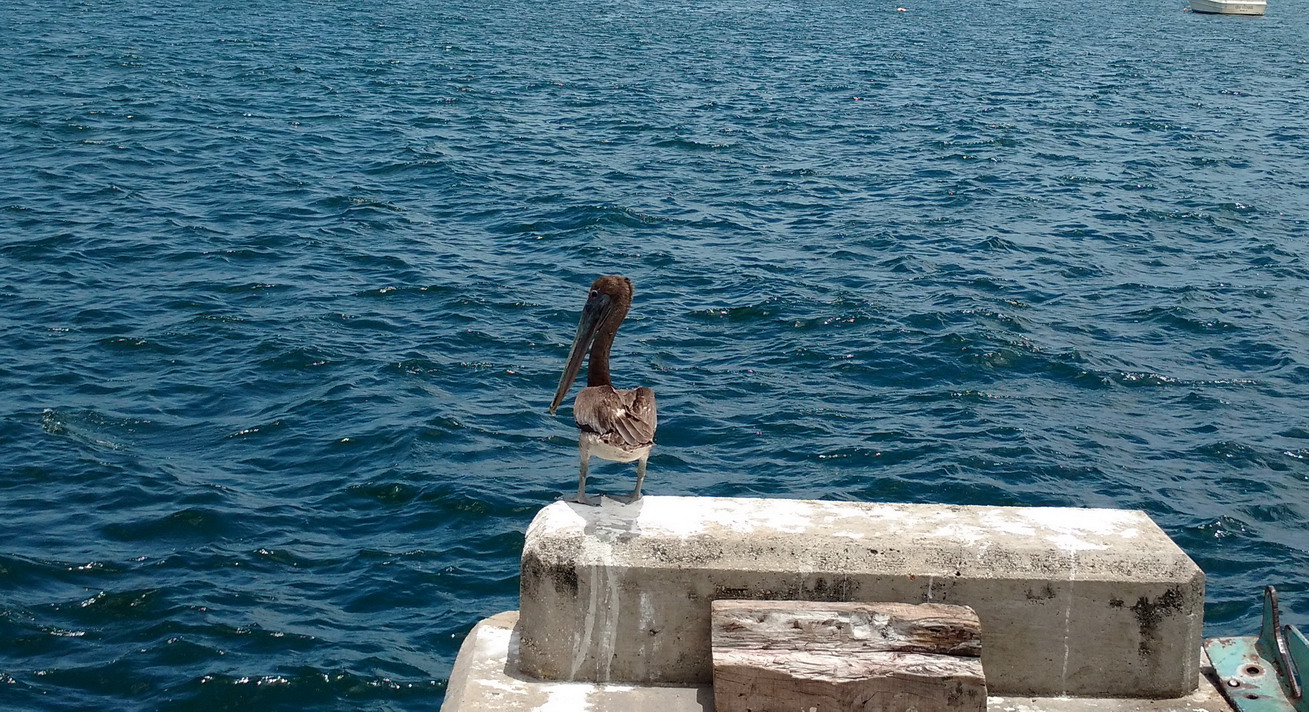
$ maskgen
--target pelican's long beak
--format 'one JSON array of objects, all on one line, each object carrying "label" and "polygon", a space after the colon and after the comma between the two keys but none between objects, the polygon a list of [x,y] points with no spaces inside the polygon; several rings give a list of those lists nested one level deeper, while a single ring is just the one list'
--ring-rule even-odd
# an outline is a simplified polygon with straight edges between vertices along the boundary
[{"label": "pelican's long beak", "polygon": [[554,414],[557,408],[563,400],[574,381],[581,366],[582,361],[590,347],[603,320],[609,309],[610,297],[600,292],[593,292],[583,309],[573,344],[555,395],[549,409],[549,414]]}]

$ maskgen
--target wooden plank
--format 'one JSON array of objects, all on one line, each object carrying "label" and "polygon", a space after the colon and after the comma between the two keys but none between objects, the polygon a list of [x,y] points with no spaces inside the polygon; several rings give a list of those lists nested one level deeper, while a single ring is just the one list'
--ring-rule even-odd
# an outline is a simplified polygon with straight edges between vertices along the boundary
[{"label": "wooden plank", "polygon": [[985,678],[980,658],[980,621],[970,608],[937,604],[865,603],[823,603],[800,601],[715,601],[711,611],[716,712],[767,712],[771,710],[902,712],[984,711],[986,704]]},{"label": "wooden plank", "polygon": [[713,602],[711,619],[713,647],[733,649],[766,649],[769,645],[785,641],[788,648],[800,647],[813,652],[874,651],[914,652],[981,657],[980,621],[971,607],[942,604],[860,603],[785,601],[720,600]]}]

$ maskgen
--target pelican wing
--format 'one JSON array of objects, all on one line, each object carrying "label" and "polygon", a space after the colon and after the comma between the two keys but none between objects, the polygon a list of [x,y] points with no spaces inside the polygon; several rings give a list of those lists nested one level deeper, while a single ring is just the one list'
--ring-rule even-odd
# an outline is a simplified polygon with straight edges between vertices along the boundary
[{"label": "pelican wing", "polygon": [[651,443],[657,426],[657,415],[654,391],[646,387],[618,391],[608,386],[586,387],[578,396],[574,405],[574,415],[579,428],[592,431],[604,436],[615,436],[628,445],[634,446]]},{"label": "pelican wing", "polygon": [[640,387],[635,389],[620,391],[619,395],[627,402],[627,413],[623,417],[615,419],[615,429],[622,434],[625,441],[634,445],[652,442],[657,426],[657,414],[654,390],[647,387]]}]

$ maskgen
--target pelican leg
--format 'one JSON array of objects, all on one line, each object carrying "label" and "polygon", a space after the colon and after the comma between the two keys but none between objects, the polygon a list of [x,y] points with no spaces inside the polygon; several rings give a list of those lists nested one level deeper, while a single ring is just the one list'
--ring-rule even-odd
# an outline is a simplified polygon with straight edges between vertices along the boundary
[{"label": "pelican leg", "polygon": [[580,459],[579,468],[579,480],[578,491],[576,499],[570,500],[584,505],[597,506],[600,504],[600,499],[595,497],[588,497],[585,493],[585,485],[588,474],[589,466],[589,447],[585,440],[579,440],[579,455]]},{"label": "pelican leg", "polygon": [[630,504],[640,500],[642,496],[641,491],[642,485],[646,472],[648,454],[639,459],[637,465],[637,478],[635,487],[631,495],[625,496],[611,497],[616,500],[626,504]]}]

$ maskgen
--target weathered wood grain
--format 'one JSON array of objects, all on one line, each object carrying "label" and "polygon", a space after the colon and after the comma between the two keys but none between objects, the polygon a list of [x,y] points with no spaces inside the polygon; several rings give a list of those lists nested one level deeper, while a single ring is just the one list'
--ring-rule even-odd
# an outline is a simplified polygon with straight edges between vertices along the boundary
[{"label": "weathered wood grain", "polygon": [[765,712],[785,710],[887,712],[924,712],[985,711],[986,687],[980,656],[980,621],[968,607],[933,604],[870,603],[821,603],[801,601],[715,601],[711,610],[715,700],[717,712]]},{"label": "weathered wood grain", "polygon": [[713,602],[711,619],[713,648],[740,649],[767,649],[772,645],[815,652],[872,651],[915,652],[977,657],[981,654],[980,623],[974,611],[969,607],[937,604],[804,602],[795,601],[721,600]]}]

